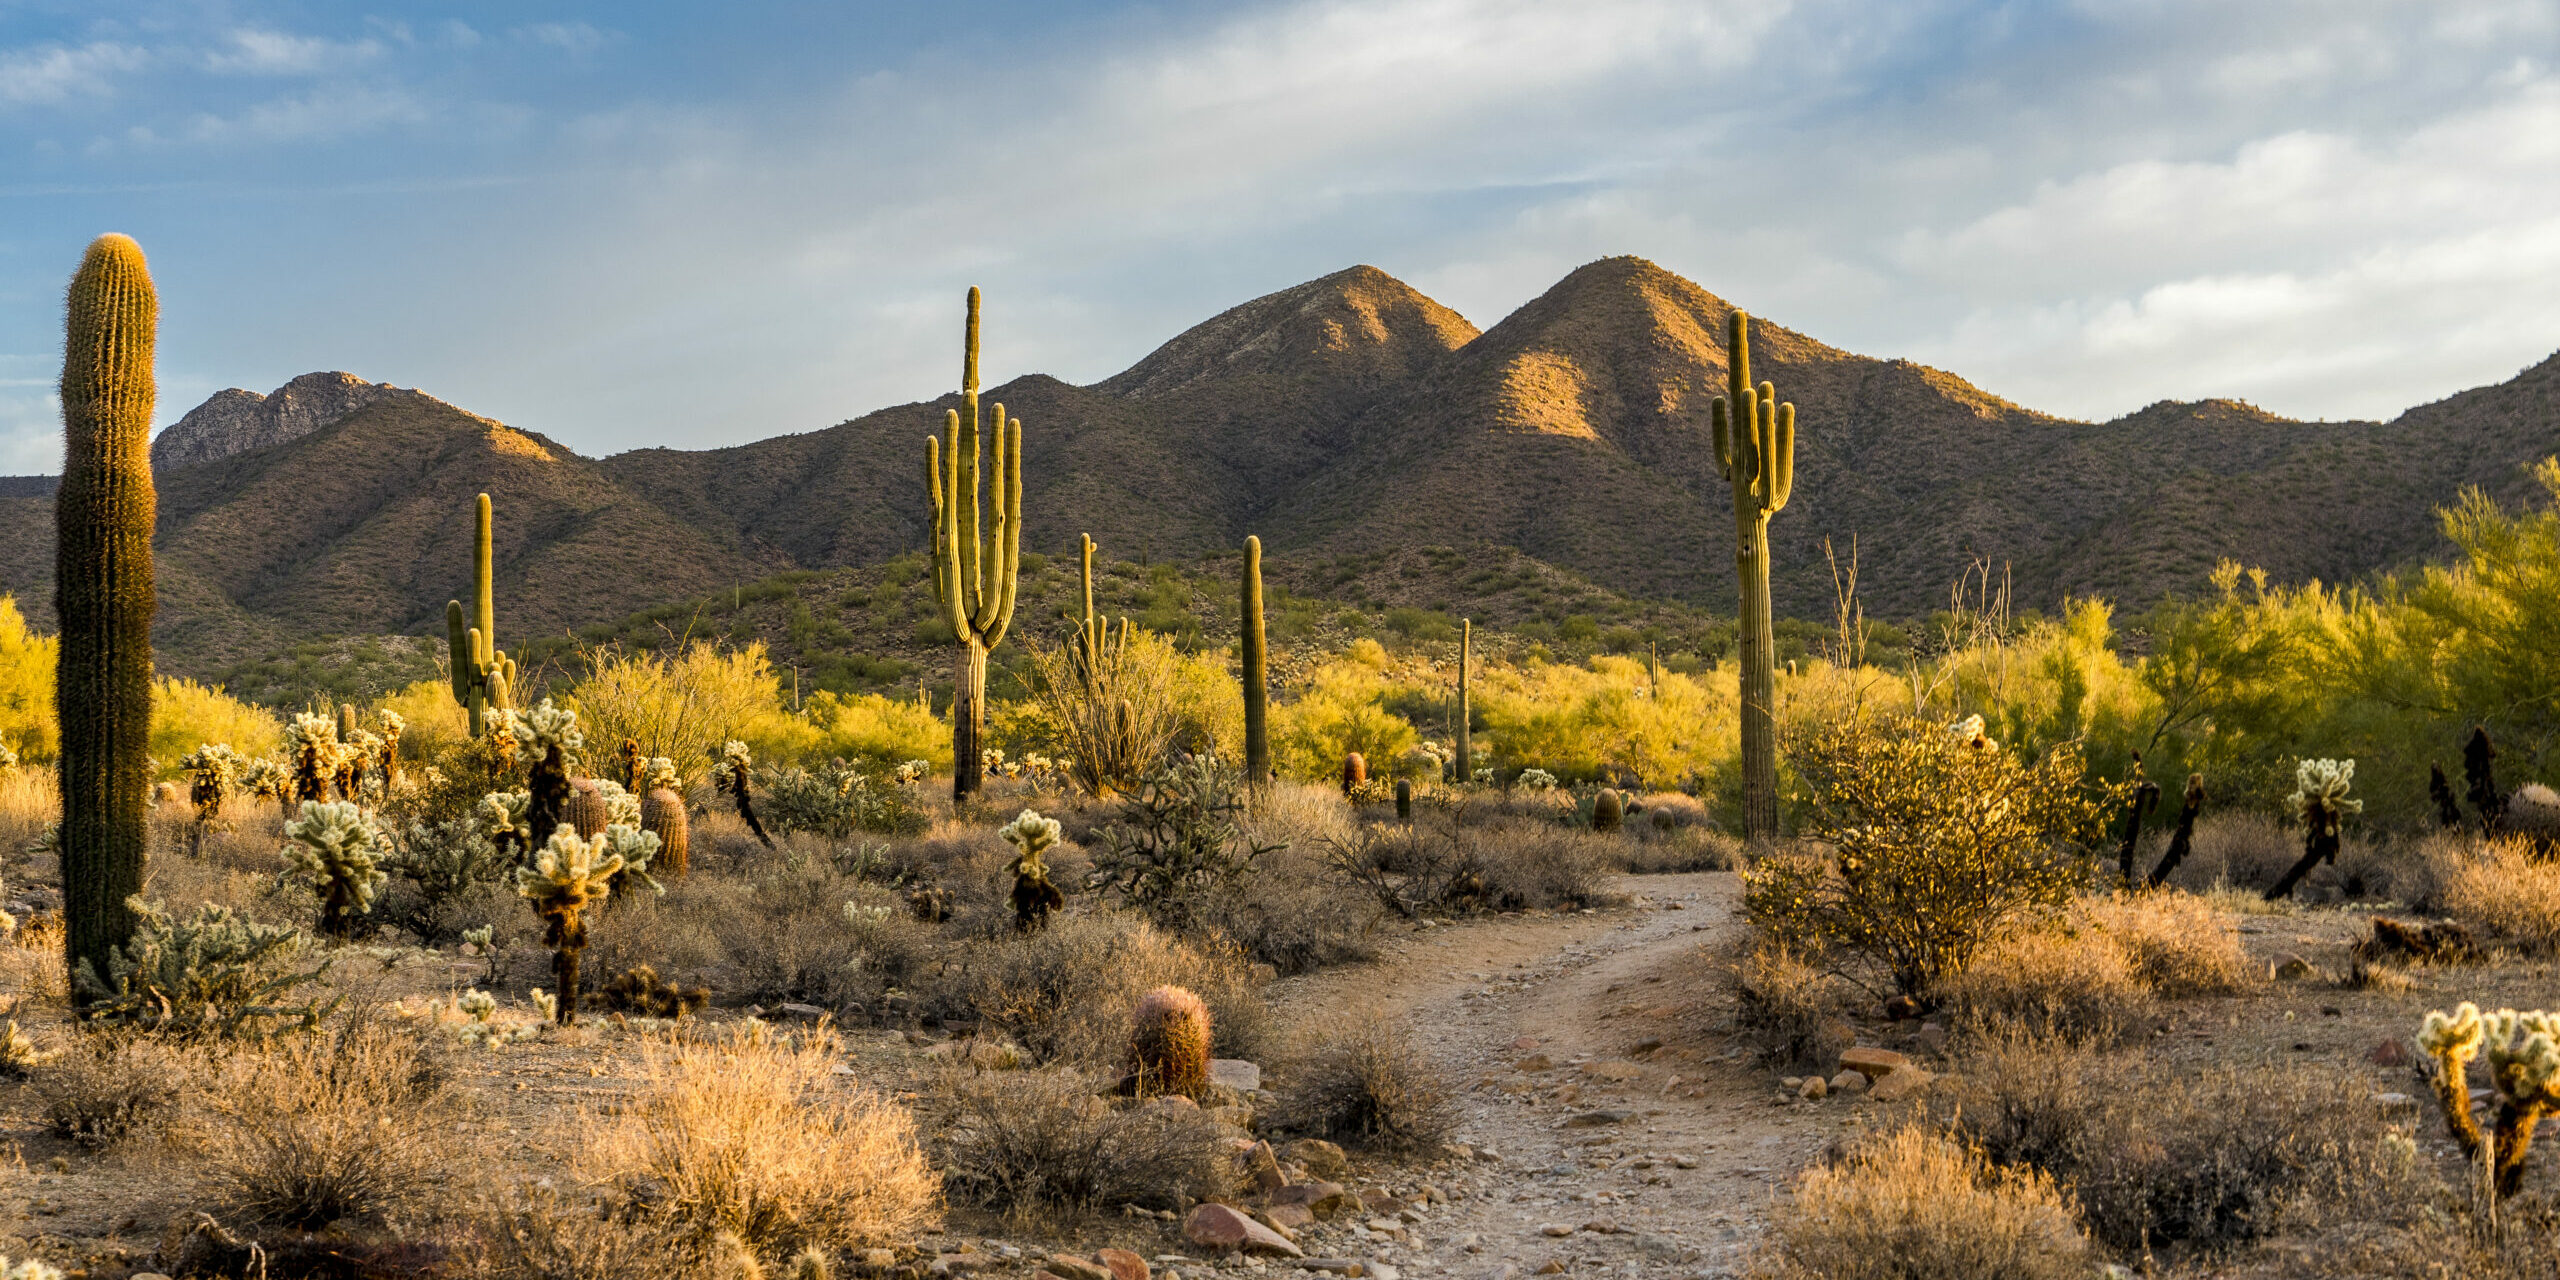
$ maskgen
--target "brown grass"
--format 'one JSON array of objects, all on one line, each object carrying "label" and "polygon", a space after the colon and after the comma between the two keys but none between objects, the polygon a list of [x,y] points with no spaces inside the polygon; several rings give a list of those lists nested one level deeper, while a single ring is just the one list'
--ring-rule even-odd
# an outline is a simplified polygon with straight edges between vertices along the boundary
[{"label": "brown grass", "polygon": [[1351,1019],[1350,1029],[1321,1037],[1295,1051],[1284,1068],[1275,1121],[1289,1131],[1405,1154],[1432,1153],[1449,1134],[1457,1119],[1453,1088],[1439,1069],[1410,1045],[1393,1023],[1373,1016]]},{"label": "brown grass", "polygon": [[2135,974],[2155,995],[2170,997],[2238,994],[2254,986],[2258,971],[2242,946],[2236,919],[2204,898],[2172,890],[2084,898],[2073,908],[2072,919],[2118,946]]},{"label": "brown grass", "polygon": [[1091,1078],[1073,1069],[977,1072],[963,1069],[943,1077],[932,1091],[936,1156],[956,1198],[1022,1218],[1055,1212],[1077,1213],[1124,1204],[1164,1209],[1222,1194],[1232,1185],[1232,1169],[1218,1125],[1198,1108],[1170,1099],[1138,1107],[1116,1107],[1101,1097]]},{"label": "brown grass", "polygon": [[2495,844],[2431,844],[2429,852],[2441,908],[2448,914],[2494,937],[2539,953],[2560,945],[2560,862],[2534,860],[2521,844],[2511,842]]},{"label": "brown grass", "polygon": [[2081,1041],[2111,1041],[2132,1033],[2152,1017],[2151,993],[2120,946],[2096,929],[2060,926],[2005,935],[1980,948],[1969,966],[1940,984],[1939,990],[1960,1012],[1964,1022],[1975,1029]]},{"label": "brown grass", "polygon": [[36,1083],[49,1130],[83,1147],[104,1148],[157,1127],[169,1118],[179,1101],[188,1066],[173,1049],[148,1039],[97,1035],[84,1044],[53,1059]]},{"label": "brown grass", "polygon": [[1830,1056],[1847,1047],[1853,1033],[1833,1032],[1832,1027],[1839,1022],[1837,1003],[1828,976],[1780,944],[1763,943],[1750,949],[1735,966],[1738,1028],[1759,1046],[1765,1064],[1782,1069],[1825,1067]]},{"label": "brown grass", "polygon": [[885,1243],[922,1230],[936,1217],[941,1183],[919,1146],[913,1117],[905,1108],[835,1077],[835,1043],[822,1033],[793,1040],[759,1026],[707,1043],[678,1041],[650,1046],[639,1069],[639,1095],[614,1114],[580,1116],[582,1149],[574,1159],[583,1177],[616,1191],[630,1216],[665,1218],[703,1236],[732,1232],[761,1253],[786,1253],[810,1244],[847,1249]]},{"label": "brown grass", "polygon": [[340,1219],[374,1219],[426,1203],[440,1191],[450,1167],[449,1136],[455,1116],[420,1030],[394,1022],[370,1009],[358,1009],[313,1034],[282,1040],[265,1049],[241,1050],[219,1066],[210,1098],[205,1145],[217,1193],[231,1211],[251,1220],[310,1230]]},{"label": "brown grass", "polygon": [[2089,1274],[2088,1244],[2075,1222],[2069,1202],[2043,1174],[1992,1167],[1979,1153],[1919,1127],[1904,1127],[1859,1147],[1837,1166],[1815,1168],[1801,1178],[1794,1198],[1777,1218],[1751,1274],[1771,1280],[2077,1280]]}]

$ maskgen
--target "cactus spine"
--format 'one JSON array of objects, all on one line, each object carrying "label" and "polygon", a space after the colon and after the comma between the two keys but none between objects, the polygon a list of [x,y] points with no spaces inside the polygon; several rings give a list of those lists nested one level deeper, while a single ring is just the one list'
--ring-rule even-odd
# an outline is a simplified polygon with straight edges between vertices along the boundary
[{"label": "cactus spine", "polygon": [[65,432],[65,466],[57,497],[56,611],[62,628],[58,652],[60,860],[65,892],[66,958],[75,976],[86,966],[102,979],[111,972],[109,950],[129,944],[136,920],[126,902],[143,890],[150,769],[148,758],[153,669],[150,628],[156,602],[152,545],[157,505],[147,445],[155,398],[156,294],[140,246],[122,235],[105,235],[91,243],[67,293],[65,358],[59,390]]},{"label": "cactus spine", "polygon": [[1022,504],[1020,422],[1008,419],[1001,404],[992,405],[995,519],[994,546],[988,548],[982,537],[980,486],[981,428],[979,407],[980,291],[973,286],[968,293],[961,409],[946,411],[945,440],[928,437],[928,478],[935,524],[933,549],[936,592],[961,649],[955,665],[953,724],[955,802],[978,792],[983,782],[984,693],[988,652],[1000,643],[1009,625],[1016,598]]},{"label": "cactus spine", "polygon": [[516,672],[514,661],[494,646],[493,520],[490,496],[481,492],[476,500],[473,605],[468,614],[461,600],[448,601],[447,616],[451,681],[456,700],[467,709],[469,734],[476,739],[486,731],[488,710],[512,708],[511,692]]},{"label": "cactus spine", "polygon": [[1267,724],[1268,668],[1261,569],[1261,545],[1257,536],[1246,538],[1241,588],[1241,642],[1246,770],[1248,781],[1257,787],[1269,779],[1271,771]]},{"label": "cactus spine", "polygon": [[1472,641],[1472,622],[1462,619],[1462,637],[1457,680],[1457,699],[1454,732],[1456,781],[1462,785],[1471,783],[1474,777],[1471,732],[1471,709],[1469,675]]},{"label": "cactus spine", "polygon": [[1746,839],[1763,840],[1777,835],[1774,644],[1767,532],[1770,518],[1787,505],[1792,489],[1795,422],[1794,405],[1777,403],[1773,383],[1751,384],[1747,315],[1736,308],[1729,317],[1728,394],[1714,400],[1711,415],[1717,459],[1734,497],[1737,539],[1736,564],[1740,587],[1739,628],[1744,827]]}]

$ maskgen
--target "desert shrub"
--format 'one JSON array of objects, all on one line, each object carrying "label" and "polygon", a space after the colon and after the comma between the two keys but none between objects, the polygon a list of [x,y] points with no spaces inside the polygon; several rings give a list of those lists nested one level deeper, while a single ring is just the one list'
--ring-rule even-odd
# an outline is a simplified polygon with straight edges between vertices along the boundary
[{"label": "desert shrub", "polygon": [[467,710],[455,700],[450,682],[442,678],[416,681],[376,700],[374,710],[399,715],[405,725],[399,743],[400,753],[405,759],[422,762],[432,761],[443,751],[465,739],[468,732]]},{"label": "desert shrub", "polygon": [[2560,946],[2560,862],[2535,860],[2524,845],[2513,841],[2467,844],[2440,843],[2429,848],[2438,905],[2449,915],[2491,935],[2539,953]]},{"label": "desert shrub", "polygon": [[886,771],[911,760],[924,759],[936,770],[948,770],[952,760],[951,728],[947,720],[916,700],[872,694],[843,694],[824,690],[805,700],[802,717],[816,737],[807,750],[814,756],[849,759],[875,772]]},{"label": "desert shrub", "polygon": [[1834,851],[1826,858],[1768,859],[1746,875],[1745,909],[1754,924],[1775,939],[1808,951],[1839,949],[1875,966],[1901,992],[1918,995],[1967,965],[1976,949],[2014,926],[2057,912],[2089,875],[2085,841],[2097,835],[2112,804],[2110,788],[2087,789],[2077,746],[2066,742],[2030,763],[1982,737],[1979,718],[1952,726],[1892,717],[1866,717],[1831,724],[1799,743],[1792,754],[1814,797],[1815,831]]},{"label": "desert shrub", "polygon": [[0,595],[0,744],[11,748],[25,764],[50,763],[58,752],[58,724],[54,701],[59,637],[31,632],[12,595]]},{"label": "desert shrub", "polygon": [[1297,846],[1271,850],[1255,862],[1253,874],[1231,892],[1199,900],[1191,907],[1193,928],[1206,938],[1228,942],[1250,961],[1270,965],[1279,975],[1299,974],[1332,965],[1372,959],[1377,953],[1372,936],[1382,913],[1374,898],[1349,885],[1331,871],[1320,854]]},{"label": "desert shrub", "polygon": [[2372,1084],[2340,1068],[2280,1064],[2198,1070],[2138,1053],[1999,1036],[1969,1045],[1956,1084],[1939,1100],[1951,1131],[1997,1163],[2042,1170],[2078,1202],[2091,1232],[2111,1247],[2130,1251],[2152,1246],[2221,1246],[2272,1234],[2306,1212],[2383,1220],[2415,1204],[2408,1135],[2375,1122]]},{"label": "desert shrub", "polygon": [[1496,910],[1582,908],[1615,900],[1607,885],[1614,842],[1596,838],[1592,834],[1552,824],[1512,820],[1488,823],[1471,835],[1487,906]]},{"label": "desert shrub", "polygon": [[1393,1024],[1380,1018],[1361,1018],[1339,1033],[1321,1036],[1294,1051],[1284,1069],[1275,1118],[1287,1130],[1403,1154],[1434,1151],[1457,1122],[1453,1088],[1438,1068],[1413,1047]]},{"label": "desert shrub", "polygon": [[1696,826],[1678,825],[1668,832],[1658,831],[1649,821],[1638,825],[1638,839],[1614,841],[1606,853],[1611,864],[1618,870],[1633,874],[1663,874],[1737,870],[1743,863],[1741,842],[1730,835]]},{"label": "desert shrub", "polygon": [[2072,906],[2071,918],[2078,926],[2097,932],[2121,950],[2135,975],[2154,995],[2173,997],[2238,994],[2253,987],[2258,969],[2243,948],[2236,919],[2201,896],[2171,891],[2084,897]]},{"label": "desert shrub", "polygon": [[1336,874],[1370,894],[1384,908],[1407,917],[1552,908],[1578,908],[1612,900],[1606,881],[1612,842],[1542,820],[1477,816],[1478,800],[1466,792],[1435,792],[1410,827],[1364,827],[1349,839],[1330,839],[1324,856]]},{"label": "desert shrub", "polygon": [[623,965],[646,962],[676,969],[690,968],[694,950],[671,947],[665,936],[674,931],[702,930],[711,956],[725,963],[717,987],[755,1001],[802,1001],[834,1007],[852,1004],[873,1005],[888,988],[909,986],[936,948],[931,929],[915,919],[901,895],[844,871],[832,858],[800,841],[786,842],[781,858],[728,877],[692,876],[655,909],[633,911],[632,942],[620,946],[605,963]]},{"label": "desert shrub", "polygon": [[2059,925],[2005,934],[1977,949],[1970,965],[1942,981],[1938,990],[1975,1028],[2065,1040],[2111,1042],[2141,1029],[2152,1015],[2151,993],[2120,946],[2097,930]]},{"label": "desert shrub", "polygon": [[292,992],[317,980],[327,966],[299,967],[306,940],[298,930],[256,924],[217,904],[202,904],[190,919],[175,918],[137,897],[128,901],[138,921],[130,947],[110,950],[110,972],[102,977],[85,964],[72,978],[93,1020],[118,1022],[161,1034],[183,1037],[252,1035],[282,1025],[314,1026],[322,1011],[315,1002],[287,1003]]},{"label": "desert shrub", "polygon": [[1761,1059],[1769,1066],[1782,1069],[1807,1069],[1827,1067],[1832,1056],[1853,1041],[1854,1032],[1834,1029],[1841,1024],[1834,994],[1826,975],[1780,945],[1766,942],[1751,948],[1735,966],[1737,1028],[1759,1046]]},{"label": "desert shrub", "polygon": [[1078,1212],[1124,1204],[1170,1209],[1227,1192],[1232,1180],[1223,1133],[1202,1110],[1176,1103],[1120,1108],[1098,1095],[1092,1081],[1070,1068],[1034,1071],[956,1072],[942,1079],[932,1093],[935,1158],[955,1199],[1018,1216],[1050,1211]]},{"label": "desert shrub", "polygon": [[187,679],[164,677],[154,681],[150,753],[170,772],[182,757],[208,743],[226,743],[245,756],[273,756],[283,743],[283,726],[274,713],[231,697],[219,687],[203,685]]},{"label": "desert shrub", "polygon": [[637,1096],[610,1116],[583,1117],[587,1139],[576,1160],[582,1177],[613,1190],[630,1219],[665,1219],[703,1237],[732,1233],[760,1255],[770,1256],[812,1245],[841,1249],[879,1245],[905,1238],[932,1222],[941,1185],[918,1143],[914,1119],[905,1108],[836,1077],[838,1043],[821,1032],[794,1039],[754,1026],[715,1042],[652,1043],[644,1054]]},{"label": "desert shrub", "polygon": [[1031,692],[1040,714],[1041,744],[1071,761],[1067,770],[1075,785],[1090,795],[1105,796],[1136,789],[1159,767],[1181,730],[1181,713],[1174,676],[1179,658],[1171,644],[1149,632],[1114,629],[1097,657],[1089,660],[1077,635],[1060,645],[1026,640]]},{"label": "desert shrub", "polygon": [[779,715],[779,687],[760,642],[733,651],[699,639],[678,649],[601,651],[586,655],[588,674],[571,688],[565,701],[577,710],[589,741],[610,746],[629,738],[638,741],[642,757],[666,757],[689,769],[710,758],[721,744],[737,738],[763,747],[771,734],[758,730]]},{"label": "desert shrub", "polygon": [[744,1267],[717,1268],[730,1260],[714,1255],[715,1242],[675,1221],[656,1216],[635,1219],[591,1198],[537,1182],[484,1190],[472,1206],[468,1232],[456,1254],[456,1273],[480,1280],[626,1280],[638,1276],[736,1276],[756,1274]]},{"label": "desert shrub", "polygon": [[1373,773],[1389,773],[1420,739],[1411,722],[1380,705],[1389,692],[1385,671],[1390,659],[1375,641],[1357,640],[1346,654],[1313,670],[1294,698],[1275,700],[1268,713],[1274,768],[1284,777],[1318,781],[1336,776],[1347,753],[1358,752],[1371,762]]},{"label": "desert shrub", "polygon": [[947,1015],[982,1019],[1007,1033],[1039,1061],[1065,1061],[1100,1069],[1119,1065],[1131,1012],[1142,993],[1159,986],[1181,986],[1199,995],[1210,1007],[1218,1056],[1257,1059],[1270,1034],[1270,1018],[1242,958],[1220,950],[1204,950],[1129,913],[1108,911],[1058,914],[1038,933],[972,941],[962,950],[956,975],[947,964],[934,999]]},{"label": "desert shrub", "polygon": [[1097,833],[1092,853],[1094,886],[1116,893],[1133,908],[1168,928],[1191,926],[1203,900],[1234,894],[1251,874],[1257,860],[1272,850],[1250,838],[1243,823],[1245,782],[1241,769],[1205,755],[1169,763],[1147,775],[1140,787],[1122,803],[1114,821]]},{"label": "desert shrub", "polygon": [[277,1042],[263,1051],[237,1053],[224,1064],[207,1104],[214,1118],[207,1137],[208,1167],[220,1197],[231,1211],[251,1220],[310,1230],[340,1219],[370,1219],[420,1203],[442,1186],[449,1164],[448,1138],[453,1120],[421,1031],[365,1009],[335,1021],[316,1034]]},{"label": "desert shrub", "polygon": [[100,1036],[84,1047],[54,1058],[36,1084],[48,1128],[57,1135],[85,1147],[102,1148],[149,1129],[166,1119],[179,1099],[184,1066],[163,1046],[137,1038]]},{"label": "desert shrub", "polygon": [[806,832],[834,840],[845,840],[858,832],[905,833],[921,828],[923,820],[904,788],[839,758],[813,767],[796,766],[758,771],[758,808],[769,829],[778,834]]},{"label": "desert shrub", "polygon": [[2070,1203],[2043,1174],[1994,1167],[1977,1152],[1918,1127],[1903,1127],[1856,1147],[1839,1165],[1814,1168],[1802,1176],[1793,1199],[1777,1217],[1752,1273],[1768,1280],[1967,1280],[1995,1276],[2010,1280],[2078,1280],[2089,1273],[2087,1242],[2073,1219]]},{"label": "desert shrub", "polygon": [[515,860],[487,837],[476,819],[464,818],[439,822],[411,821],[393,840],[384,867],[399,880],[385,899],[383,914],[387,922],[410,930],[429,946],[455,938],[473,922],[475,899],[485,899],[510,880]]}]

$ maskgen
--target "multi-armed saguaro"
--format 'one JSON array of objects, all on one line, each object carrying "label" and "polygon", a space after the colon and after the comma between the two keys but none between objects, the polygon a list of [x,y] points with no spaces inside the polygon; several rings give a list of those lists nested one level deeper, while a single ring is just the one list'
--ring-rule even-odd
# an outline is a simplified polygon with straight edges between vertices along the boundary
[{"label": "multi-armed saguaro", "polygon": [[493,554],[492,504],[488,493],[477,496],[474,561],[474,604],[468,615],[461,600],[448,601],[447,614],[452,689],[455,697],[468,711],[468,731],[475,739],[484,733],[487,710],[510,708],[516,663],[494,645]]},{"label": "multi-armed saguaro", "polygon": [[1736,308],[1729,320],[1728,395],[1714,399],[1711,414],[1717,458],[1732,489],[1736,517],[1740,650],[1741,751],[1744,788],[1744,832],[1746,839],[1766,839],[1777,835],[1774,650],[1767,529],[1771,516],[1786,506],[1792,489],[1795,408],[1777,401],[1772,383],[1751,384],[1747,315]]},{"label": "multi-armed saguaro", "polygon": [[110,972],[109,950],[129,943],[135,921],[126,901],[143,890],[151,772],[148,755],[152,699],[151,623],[156,603],[152,544],[157,509],[148,443],[155,398],[156,293],[140,246],[123,235],[105,235],[92,242],[70,285],[60,398],[65,434],[65,466],[57,497],[56,612],[62,627],[57,662],[61,863],[68,965],[77,978],[85,966],[102,982]]},{"label": "multi-armed saguaro", "polygon": [[993,548],[983,543],[980,498],[981,425],[979,407],[980,291],[973,286],[968,293],[961,408],[946,412],[945,440],[928,437],[928,479],[935,521],[933,548],[936,592],[961,649],[955,667],[953,725],[955,801],[980,791],[983,781],[982,743],[987,655],[1004,638],[1015,604],[1022,508],[1020,421],[1007,418],[1002,404],[992,405],[995,519]]}]

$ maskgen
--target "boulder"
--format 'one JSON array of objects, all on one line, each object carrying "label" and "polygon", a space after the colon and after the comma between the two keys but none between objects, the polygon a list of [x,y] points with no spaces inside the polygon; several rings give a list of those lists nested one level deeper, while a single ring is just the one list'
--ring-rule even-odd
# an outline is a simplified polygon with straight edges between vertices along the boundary
[{"label": "boulder", "polygon": [[1097,1262],[1079,1256],[1061,1253],[1052,1255],[1044,1262],[1045,1270],[1063,1280],[1116,1280],[1111,1270]]},{"label": "boulder", "polygon": [[1326,1181],[1290,1185],[1273,1192],[1269,1200],[1273,1205],[1296,1204],[1305,1206],[1318,1220],[1330,1220],[1340,1216],[1365,1212],[1366,1207],[1361,1198],[1337,1182]]},{"label": "boulder", "polygon": [[1336,1180],[1348,1171],[1347,1155],[1339,1145],[1320,1139],[1303,1139],[1290,1144],[1287,1150],[1290,1159],[1302,1165],[1319,1178]]},{"label": "boulder", "polygon": [[2292,953],[2284,953],[2271,964],[2271,976],[2277,980],[2290,981],[2306,980],[2317,976],[2318,969],[2302,956]]},{"label": "boulder", "polygon": [[1892,1071],[1874,1082],[1869,1094],[1877,1100],[1890,1102],[1916,1095],[1926,1089],[1937,1078],[1931,1073],[1915,1066],[1906,1066]]},{"label": "boulder", "polygon": [[1209,1065],[1209,1077],[1214,1085],[1240,1093],[1248,1093],[1261,1089],[1261,1070],[1258,1065],[1249,1061],[1229,1059],[1212,1059]]},{"label": "boulder", "polygon": [[1111,1271],[1114,1280],[1151,1280],[1151,1265],[1141,1256],[1127,1250],[1112,1248],[1096,1250],[1095,1259]]},{"label": "boulder", "polygon": [[1859,1071],[1844,1069],[1828,1081],[1828,1090],[1833,1093],[1844,1094],[1856,1094],[1866,1092],[1870,1086],[1868,1078]]},{"label": "boulder", "polygon": [[1819,1075],[1804,1077],[1797,1091],[1797,1097],[1809,1101],[1820,1101],[1828,1095],[1828,1087],[1826,1079]]},{"label": "boulder", "polygon": [[1224,1204],[1204,1203],[1194,1208],[1183,1222],[1183,1235],[1186,1243],[1197,1248],[1226,1252],[1232,1251],[1295,1258],[1304,1256],[1298,1246],[1236,1208]]},{"label": "boulder", "polygon": [[1895,1051],[1871,1046],[1853,1046],[1839,1053],[1838,1064],[1839,1069],[1856,1071],[1868,1077],[1871,1082],[1879,1081],[1894,1071],[1914,1067],[1910,1057]]},{"label": "boulder", "polygon": [[1243,1161],[1246,1179],[1256,1191],[1267,1194],[1290,1185],[1289,1177],[1281,1168],[1275,1154],[1267,1141],[1259,1141],[1246,1150]]},{"label": "boulder", "polygon": [[1316,1219],[1313,1211],[1303,1204],[1289,1203],[1274,1203],[1264,1210],[1260,1216],[1269,1224],[1285,1233],[1293,1233],[1312,1225]]}]

